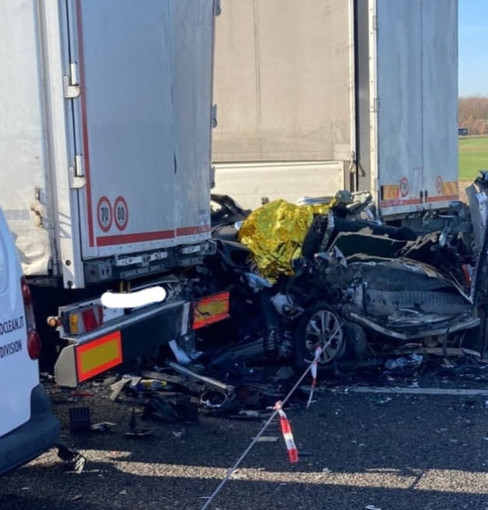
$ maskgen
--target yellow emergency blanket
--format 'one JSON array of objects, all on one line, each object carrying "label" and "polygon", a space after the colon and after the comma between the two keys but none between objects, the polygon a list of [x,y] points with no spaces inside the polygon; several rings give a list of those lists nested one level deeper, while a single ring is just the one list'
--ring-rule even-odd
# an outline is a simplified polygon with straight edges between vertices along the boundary
[{"label": "yellow emergency blanket", "polygon": [[292,261],[301,256],[301,246],[312,222],[315,214],[326,214],[333,204],[303,205],[295,205],[280,199],[268,203],[255,210],[246,218],[239,231],[238,237],[239,241],[250,249],[254,260],[262,276],[274,282],[281,275],[290,276],[294,274]]}]

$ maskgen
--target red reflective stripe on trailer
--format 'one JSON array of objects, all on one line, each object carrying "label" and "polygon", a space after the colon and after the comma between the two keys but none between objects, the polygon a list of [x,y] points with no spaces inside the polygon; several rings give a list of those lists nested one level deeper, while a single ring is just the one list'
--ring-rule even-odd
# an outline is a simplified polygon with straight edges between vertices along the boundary
[{"label": "red reflective stripe on trailer", "polygon": [[175,238],[175,230],[167,230],[165,231],[147,232],[143,233],[127,234],[108,236],[101,236],[96,238],[97,246],[107,246],[119,244],[127,244],[141,242]]},{"label": "red reflective stripe on trailer", "polygon": [[426,202],[429,203],[441,202],[458,200],[460,196],[456,195],[443,195],[431,197],[427,197]]},{"label": "red reflective stripe on trailer", "polygon": [[223,320],[229,317],[229,311],[230,293],[226,291],[212,295],[211,295],[201,299],[194,303],[194,311],[193,328],[194,330]]},{"label": "red reflective stripe on trailer", "polygon": [[90,157],[89,150],[88,129],[86,99],[86,86],[84,74],[85,67],[84,66],[83,31],[81,7],[81,0],[76,0],[76,17],[78,36],[78,50],[80,83],[80,87],[83,92],[80,96],[83,148],[84,170],[85,174],[88,229],[89,245],[94,247],[94,233],[92,211],[91,181],[90,176]]},{"label": "red reflective stripe on trailer", "polygon": [[398,199],[390,200],[385,200],[380,202],[380,207],[384,208],[385,207],[392,207],[399,206],[412,205],[421,204],[422,202],[419,198],[402,200],[403,199]]},{"label": "red reflective stripe on trailer", "polygon": [[171,239],[178,235],[189,235],[208,232],[212,229],[208,224],[204,226],[199,226],[179,228],[176,230],[169,230],[159,231],[128,234],[123,234],[107,236],[100,236],[96,238],[97,246],[107,246],[119,244],[128,244],[140,242],[161,240],[166,239]]},{"label": "red reflective stripe on trailer", "polygon": [[[422,200],[417,198],[413,199],[408,199],[404,200],[400,199],[388,200],[384,200],[380,202],[380,207],[384,208],[401,206],[422,204]],[[459,199],[459,194],[452,194],[450,195],[445,195],[427,196],[424,203],[430,203],[445,202],[454,201]]]},{"label": "red reflective stripe on trailer", "polygon": [[177,228],[175,233],[179,236],[188,235],[192,235],[200,233],[205,233],[210,231],[212,226],[208,225],[203,225],[199,226],[194,226]]},{"label": "red reflective stripe on trailer", "polygon": [[76,364],[78,375],[78,382],[82,382],[122,363],[123,359],[122,353],[121,336],[120,331],[116,331],[109,334],[76,347]]}]

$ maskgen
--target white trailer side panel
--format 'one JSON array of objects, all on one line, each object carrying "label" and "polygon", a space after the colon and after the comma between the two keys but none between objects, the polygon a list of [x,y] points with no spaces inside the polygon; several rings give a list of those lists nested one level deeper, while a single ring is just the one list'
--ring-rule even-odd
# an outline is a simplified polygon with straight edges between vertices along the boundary
[{"label": "white trailer side panel", "polygon": [[[140,251],[172,246],[191,240],[209,238],[209,167],[211,72],[213,34],[213,2],[209,0],[194,2],[174,0],[147,0],[142,8],[137,0],[73,0],[69,13],[75,20],[71,40],[71,52],[79,63],[81,98],[77,101],[76,130],[78,137],[77,145],[82,151],[86,186],[80,193],[80,220],[83,257],[87,258],[136,253]],[[202,73],[202,66],[208,66],[208,70]]]},{"label": "white trailer side panel", "polygon": [[[0,87],[0,103],[3,114],[0,130],[1,200],[21,254],[24,273],[35,276],[63,275],[65,287],[84,287],[86,264],[97,259],[113,260],[118,255],[132,256],[210,239],[210,168],[214,0],[145,0],[143,8],[137,0],[55,0],[40,3],[34,0],[20,0],[13,2],[0,2],[0,53],[3,71]],[[159,260],[165,253],[153,253],[153,260]]]},{"label": "white trailer side panel", "polygon": [[52,229],[52,217],[46,185],[45,169],[48,156],[46,143],[47,135],[44,114],[44,92],[42,82],[42,63],[41,50],[38,44],[39,32],[37,5],[36,0],[21,0],[13,2],[2,2],[0,16],[0,60],[2,67],[0,85],[1,115],[0,132],[0,199],[5,216],[16,239],[25,274],[45,274],[48,270],[53,247],[49,234]]},{"label": "white trailer side panel", "polygon": [[376,0],[376,89],[376,98],[372,98],[373,114],[377,116],[376,146],[378,153],[376,167],[379,178],[379,195],[381,211],[384,216],[444,206],[457,197],[458,164],[457,155],[457,0],[442,0],[434,2],[419,0]]},{"label": "white trailer side panel", "polygon": [[395,200],[402,196],[405,203],[420,201],[420,192],[423,188],[422,125],[422,73],[421,0],[400,0],[392,2],[387,0],[378,0],[376,19],[377,46],[376,57],[377,81],[377,100],[372,102],[378,111],[377,135],[378,164],[381,186],[380,191],[383,195],[381,205],[391,198],[389,184],[395,183]]}]

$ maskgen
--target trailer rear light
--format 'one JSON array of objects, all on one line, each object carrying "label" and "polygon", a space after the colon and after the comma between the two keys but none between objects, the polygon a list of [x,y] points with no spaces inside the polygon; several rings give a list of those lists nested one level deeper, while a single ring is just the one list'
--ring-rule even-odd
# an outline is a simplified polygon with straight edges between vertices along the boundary
[{"label": "trailer rear light", "polygon": [[[101,307],[99,311],[91,308],[81,312],[82,319],[85,331],[90,331],[97,328],[103,321],[103,317],[100,312],[101,312]],[[98,318],[97,320],[96,311],[98,312]]]},{"label": "trailer rear light", "polygon": [[99,305],[93,305],[89,307],[68,312],[68,327],[70,335],[77,335],[89,332],[95,330],[103,324],[103,307]]},{"label": "trailer rear light", "polygon": [[39,333],[34,329],[30,329],[28,332],[27,345],[28,349],[28,353],[31,359],[35,360],[39,359],[41,351],[41,339]]},{"label": "trailer rear light", "polygon": [[79,314],[74,312],[69,314],[69,333],[72,334],[78,334],[80,333],[79,328]]}]

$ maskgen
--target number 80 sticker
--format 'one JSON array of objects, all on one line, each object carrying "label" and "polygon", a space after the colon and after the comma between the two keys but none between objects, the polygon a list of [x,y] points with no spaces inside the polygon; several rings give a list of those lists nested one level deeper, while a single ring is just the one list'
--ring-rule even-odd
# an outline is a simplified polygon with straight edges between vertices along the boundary
[{"label": "number 80 sticker", "polygon": [[103,232],[108,232],[111,228],[113,217],[111,204],[109,200],[106,196],[102,196],[98,201],[97,210],[97,216],[98,224],[100,228]]},{"label": "number 80 sticker", "polygon": [[126,228],[128,222],[129,216],[128,206],[126,200],[122,196],[118,196],[115,201],[114,208],[114,212],[115,224],[118,229],[122,231]]}]

